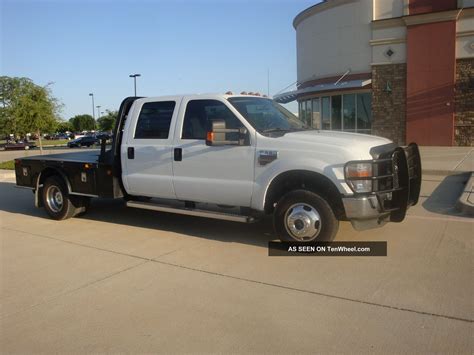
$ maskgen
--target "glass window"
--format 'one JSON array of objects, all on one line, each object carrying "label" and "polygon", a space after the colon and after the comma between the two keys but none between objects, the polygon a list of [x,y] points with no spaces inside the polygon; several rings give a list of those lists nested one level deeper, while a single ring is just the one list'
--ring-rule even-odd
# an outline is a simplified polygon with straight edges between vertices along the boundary
[{"label": "glass window", "polygon": [[347,95],[343,95],[343,130],[346,131],[354,131],[355,129],[356,113],[356,95],[354,94],[345,94]]},{"label": "glass window", "polygon": [[[245,97],[235,97],[227,99],[251,125],[258,131],[262,133],[283,133],[290,131],[307,129],[305,124],[297,117],[282,106],[270,99],[265,98]],[[305,105],[303,105],[301,110],[305,110]]]},{"label": "glass window", "polygon": [[303,123],[306,123],[306,101],[302,101],[301,104],[301,114],[299,118]]},{"label": "glass window", "polygon": [[331,129],[334,130],[341,130],[341,123],[342,103],[342,99],[341,95],[336,95],[338,96],[332,96],[331,99]]},{"label": "glass window", "polygon": [[325,130],[329,130],[331,129],[330,114],[330,97],[322,97],[321,105],[322,117],[322,129]]},{"label": "glass window", "polygon": [[370,133],[371,125],[371,102],[372,100],[371,93],[357,94],[357,131],[365,130],[364,134],[365,133]]},{"label": "glass window", "polygon": [[171,121],[175,105],[175,101],[163,101],[161,102],[150,102],[143,104],[137,123],[134,138],[139,139],[166,139],[168,138]]},{"label": "glass window", "polygon": [[[226,123],[226,128],[233,129],[244,127],[241,123],[223,102],[216,100],[193,100],[188,102],[184,118],[182,134],[182,139],[194,139],[205,140],[207,132],[210,128],[211,121],[216,120],[224,120]],[[226,133],[226,139],[231,140],[238,140],[238,133]]]},{"label": "glass window", "polygon": [[321,129],[321,122],[320,107],[320,103],[319,98],[317,98],[312,100],[312,122],[311,127],[313,127],[315,129]]},{"label": "glass window", "polygon": [[306,103],[306,114],[305,121],[304,121],[308,127],[311,127],[312,125],[311,121],[312,111],[312,107],[311,100],[307,100]]}]

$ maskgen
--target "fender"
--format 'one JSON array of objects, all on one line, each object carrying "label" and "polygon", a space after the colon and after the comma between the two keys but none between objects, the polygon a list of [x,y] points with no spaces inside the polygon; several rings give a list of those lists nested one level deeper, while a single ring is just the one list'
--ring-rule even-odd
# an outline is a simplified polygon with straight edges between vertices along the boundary
[{"label": "fender", "polygon": [[35,207],[42,207],[42,202],[40,194],[40,190],[42,190],[43,186],[41,182],[41,178],[46,171],[50,171],[55,173],[48,175],[58,175],[62,177],[66,184],[68,194],[73,195],[83,196],[90,197],[98,197],[97,195],[85,194],[72,191],[72,188],[69,179],[65,173],[60,169],[53,167],[48,167],[40,172],[36,180],[36,187],[34,193]]},{"label": "fender", "polygon": [[259,167],[256,168],[255,181],[251,208],[252,208],[263,212],[268,189],[272,182],[281,174],[296,170],[304,170],[317,173],[329,179],[336,187],[341,194],[347,195],[351,195],[352,193],[344,178],[344,163],[328,164],[327,162],[317,159],[308,159],[307,157],[290,160],[278,160],[268,165],[264,170],[259,172]]}]

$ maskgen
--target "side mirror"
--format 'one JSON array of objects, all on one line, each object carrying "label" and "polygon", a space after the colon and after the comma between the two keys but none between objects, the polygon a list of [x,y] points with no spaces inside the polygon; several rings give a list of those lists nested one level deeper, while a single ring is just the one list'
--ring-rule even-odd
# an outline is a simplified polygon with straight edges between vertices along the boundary
[{"label": "side mirror", "polygon": [[[211,124],[211,130],[207,132],[206,139],[206,145],[211,146],[236,145],[246,145],[246,141],[247,131],[245,128],[235,129],[227,129],[226,124],[224,120],[213,120]],[[234,141],[232,140],[226,140],[226,133],[238,133],[239,139]]]}]

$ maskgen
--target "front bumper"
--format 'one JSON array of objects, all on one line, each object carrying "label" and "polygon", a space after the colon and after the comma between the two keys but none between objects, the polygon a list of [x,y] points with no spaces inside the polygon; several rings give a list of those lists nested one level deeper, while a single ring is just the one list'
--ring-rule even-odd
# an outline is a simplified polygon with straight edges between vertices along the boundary
[{"label": "front bumper", "polygon": [[390,212],[384,212],[378,198],[374,195],[367,195],[369,196],[357,197],[347,197],[342,199],[346,217],[350,220],[353,227],[357,230],[365,230],[380,227],[382,226],[390,220]]},{"label": "front bumper", "polygon": [[367,161],[373,164],[374,176],[363,178],[364,179],[372,179],[374,188],[372,192],[367,194],[359,194],[355,193],[353,196],[342,198],[346,216],[351,222],[354,228],[358,230],[362,230],[383,226],[387,221],[397,222],[401,222],[405,217],[407,209],[418,202],[421,184],[421,161],[418,146],[414,143],[412,143],[403,149],[399,147],[384,153],[377,154],[372,161]]}]

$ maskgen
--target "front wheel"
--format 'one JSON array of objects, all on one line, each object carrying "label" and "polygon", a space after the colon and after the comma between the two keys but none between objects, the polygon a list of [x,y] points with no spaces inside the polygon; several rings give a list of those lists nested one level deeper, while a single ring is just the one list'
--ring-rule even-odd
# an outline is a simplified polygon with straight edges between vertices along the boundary
[{"label": "front wheel", "polygon": [[282,241],[301,242],[330,241],[333,240],[338,230],[339,223],[327,201],[315,193],[305,190],[294,190],[283,196],[277,204],[274,214],[274,228],[278,236]]}]

